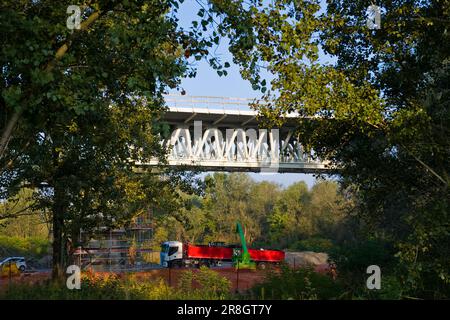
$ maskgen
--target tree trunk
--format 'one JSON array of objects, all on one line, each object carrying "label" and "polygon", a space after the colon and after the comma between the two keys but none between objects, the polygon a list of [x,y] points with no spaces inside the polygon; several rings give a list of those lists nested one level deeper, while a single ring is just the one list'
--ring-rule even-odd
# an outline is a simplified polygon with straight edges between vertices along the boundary
[{"label": "tree trunk", "polygon": [[64,191],[62,187],[58,185],[58,181],[54,189],[54,196],[52,224],[53,226],[53,245],[52,243],[53,251],[52,276],[54,280],[58,279],[62,279],[64,275],[64,252],[65,247],[63,234],[64,224],[64,213],[65,209],[64,200]]},{"label": "tree trunk", "polygon": [[6,151],[7,146],[12,134],[13,130],[17,123],[20,117],[20,113],[19,111],[15,111],[9,119],[0,139],[0,158],[4,158],[3,157]]}]

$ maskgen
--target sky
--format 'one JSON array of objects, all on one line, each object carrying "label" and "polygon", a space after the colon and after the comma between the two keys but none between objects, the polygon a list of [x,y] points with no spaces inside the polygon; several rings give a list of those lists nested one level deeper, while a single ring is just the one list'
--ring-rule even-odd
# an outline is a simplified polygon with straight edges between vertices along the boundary
[{"label": "sky", "polygon": [[[215,53],[223,62],[229,61],[231,67],[227,69],[229,75],[220,77],[209,65],[206,60],[197,61],[197,74],[195,78],[188,78],[182,79],[180,87],[185,90],[187,96],[212,96],[227,97],[250,98],[257,98],[261,97],[261,92],[253,90],[249,82],[243,79],[240,75],[238,66],[232,62],[232,57],[227,48],[227,39],[222,39],[220,44]],[[288,173],[263,174],[261,173],[250,173],[249,175],[256,181],[260,182],[265,180],[277,183],[284,187],[286,187],[296,182],[305,181],[309,187],[313,186],[316,180],[312,174]],[[180,26],[188,29],[192,20],[196,19],[196,14],[200,7],[194,0],[186,0],[180,7],[179,11],[180,21]],[[334,62],[322,53],[319,58],[321,62]],[[179,94],[178,90],[174,89],[168,92],[171,94]]]}]

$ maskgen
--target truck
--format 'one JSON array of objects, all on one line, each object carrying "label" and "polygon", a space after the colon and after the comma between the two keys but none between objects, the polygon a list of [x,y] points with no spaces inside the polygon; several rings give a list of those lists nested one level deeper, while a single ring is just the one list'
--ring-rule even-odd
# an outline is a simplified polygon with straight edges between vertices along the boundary
[{"label": "truck", "polygon": [[[234,257],[241,255],[242,251],[241,247],[230,245],[217,244],[199,245],[180,242],[182,241],[167,241],[162,243],[160,257],[162,267],[196,267],[205,266],[210,267],[219,266],[224,262],[233,262]],[[268,265],[281,263],[285,258],[285,251],[279,250],[253,249],[249,247],[248,251],[251,260],[256,263],[256,266],[261,269],[265,269]]]},{"label": "truck", "polygon": [[239,222],[237,222],[236,231],[240,235],[241,246],[232,245],[228,246],[221,242],[211,242],[207,245],[195,245],[188,243],[183,243],[179,241],[167,241],[162,244],[160,256],[162,267],[199,267],[203,265],[208,267],[219,266],[224,262],[232,261],[237,268],[254,268],[265,269],[268,264],[278,264],[286,259],[284,251],[278,250],[252,249],[247,247],[243,231]]}]

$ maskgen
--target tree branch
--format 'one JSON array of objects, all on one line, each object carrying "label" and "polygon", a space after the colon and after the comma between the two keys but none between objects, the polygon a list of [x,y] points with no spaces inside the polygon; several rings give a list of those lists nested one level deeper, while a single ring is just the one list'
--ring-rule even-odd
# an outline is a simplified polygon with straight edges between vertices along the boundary
[{"label": "tree branch", "polygon": [[0,220],[10,218],[16,218],[20,216],[32,215],[36,214],[36,212],[32,212],[22,213],[32,208],[33,206],[34,205],[30,205],[16,212],[12,213],[0,214]]},{"label": "tree branch", "polygon": [[449,182],[447,181],[443,178],[429,166],[417,157],[403,145],[401,145],[415,160],[428,170],[436,177],[447,186],[449,186]]}]

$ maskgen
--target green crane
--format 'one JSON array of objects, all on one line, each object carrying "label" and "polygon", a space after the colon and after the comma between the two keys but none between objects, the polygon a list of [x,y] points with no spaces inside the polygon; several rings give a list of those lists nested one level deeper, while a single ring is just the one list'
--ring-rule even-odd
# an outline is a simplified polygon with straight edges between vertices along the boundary
[{"label": "green crane", "polygon": [[243,231],[241,224],[238,221],[236,227],[236,232],[239,234],[242,246],[241,250],[235,250],[233,253],[233,262],[236,268],[242,269],[244,268],[248,268],[255,269],[256,267],[256,263],[251,260],[246,243],[245,237]]}]

